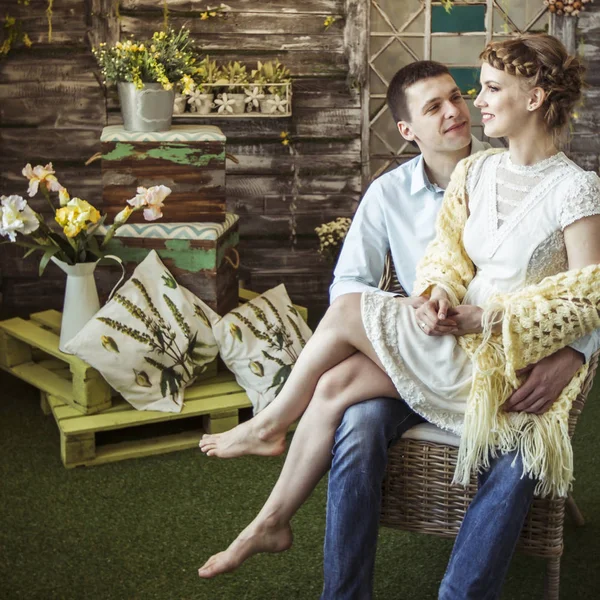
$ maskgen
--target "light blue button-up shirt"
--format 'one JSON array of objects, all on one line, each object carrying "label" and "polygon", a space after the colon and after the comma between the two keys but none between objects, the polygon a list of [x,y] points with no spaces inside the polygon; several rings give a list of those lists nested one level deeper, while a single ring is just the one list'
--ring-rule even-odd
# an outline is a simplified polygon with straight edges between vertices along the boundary
[{"label": "light blue button-up shirt", "polygon": [[[364,196],[357,210],[347,235],[334,272],[334,280],[330,288],[330,303],[343,294],[370,290],[387,295],[395,295],[377,288],[383,272],[386,254],[390,251],[399,282],[407,293],[413,292],[417,263],[424,254],[429,243],[435,236],[435,220],[443,199],[444,190],[429,181],[425,169],[424,158],[420,155],[373,181]],[[600,346],[600,330],[573,342],[570,346],[582,353],[587,361]],[[490,146],[472,137],[471,153],[486,149]]]}]

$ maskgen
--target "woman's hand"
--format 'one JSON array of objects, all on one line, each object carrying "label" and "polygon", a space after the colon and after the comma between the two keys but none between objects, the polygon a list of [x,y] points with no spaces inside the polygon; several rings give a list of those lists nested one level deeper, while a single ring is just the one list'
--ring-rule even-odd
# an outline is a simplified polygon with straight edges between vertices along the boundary
[{"label": "woman's hand", "polygon": [[418,325],[427,335],[434,336],[439,336],[453,334],[457,327],[457,322],[453,319],[447,319],[448,314],[451,309],[451,304],[445,292],[438,288],[434,288],[431,297],[416,309],[416,316]]}]

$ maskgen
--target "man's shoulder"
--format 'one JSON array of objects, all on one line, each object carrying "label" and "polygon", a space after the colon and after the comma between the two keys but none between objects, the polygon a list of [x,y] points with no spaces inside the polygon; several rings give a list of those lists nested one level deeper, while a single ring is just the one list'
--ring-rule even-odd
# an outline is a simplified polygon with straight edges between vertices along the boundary
[{"label": "man's shoulder", "polygon": [[397,194],[398,186],[406,185],[410,187],[413,174],[421,156],[420,154],[387,172],[375,179],[371,185],[376,184],[380,189],[385,190],[393,187]]}]

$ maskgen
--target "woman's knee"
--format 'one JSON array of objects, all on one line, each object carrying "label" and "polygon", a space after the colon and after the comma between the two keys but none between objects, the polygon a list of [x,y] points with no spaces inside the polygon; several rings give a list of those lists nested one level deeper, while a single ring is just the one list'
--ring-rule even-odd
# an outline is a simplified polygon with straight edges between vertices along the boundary
[{"label": "woman's knee", "polygon": [[355,375],[351,370],[342,363],[325,372],[320,378],[315,389],[314,398],[322,402],[326,402],[330,403],[335,401],[340,398],[347,389],[351,386]]},{"label": "woman's knee", "polygon": [[323,321],[327,323],[338,327],[346,331],[350,328],[354,319],[360,318],[360,293],[350,293],[342,295],[335,299],[328,309],[324,317]]}]

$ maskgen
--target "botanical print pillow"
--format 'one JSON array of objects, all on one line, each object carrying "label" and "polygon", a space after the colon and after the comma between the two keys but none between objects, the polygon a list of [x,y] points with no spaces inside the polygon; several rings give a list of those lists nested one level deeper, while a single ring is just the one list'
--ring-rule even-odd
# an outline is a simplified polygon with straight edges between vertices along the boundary
[{"label": "botanical print pillow", "polygon": [[221,319],[213,323],[213,330],[221,357],[227,366],[234,374],[238,383],[244,388],[253,406],[255,414],[267,406],[278,394],[288,377],[302,349],[312,334],[311,330],[293,306],[284,285],[282,284],[231,311]]},{"label": "botanical print pillow", "polygon": [[218,350],[211,328],[208,311],[192,293],[180,287],[153,250],[135,270],[132,276],[113,297],[84,327],[67,345],[67,350],[81,358],[99,371],[110,385],[138,410],[155,410],[167,412],[181,412],[184,390],[217,354]]}]

